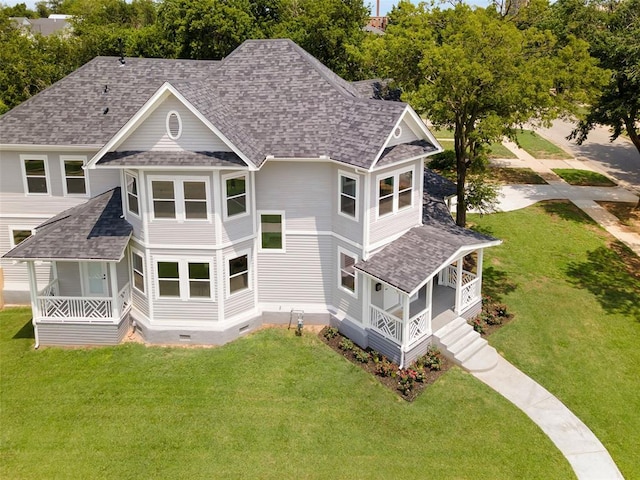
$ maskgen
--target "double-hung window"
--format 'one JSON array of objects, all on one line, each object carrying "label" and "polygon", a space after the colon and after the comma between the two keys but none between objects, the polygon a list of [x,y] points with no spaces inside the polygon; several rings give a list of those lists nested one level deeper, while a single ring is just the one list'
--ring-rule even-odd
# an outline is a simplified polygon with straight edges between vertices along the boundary
[{"label": "double-hung window", "polygon": [[236,293],[250,288],[249,281],[249,255],[247,253],[228,259],[228,295],[230,296]]},{"label": "double-hung window", "polygon": [[49,182],[47,172],[47,157],[44,155],[20,155],[21,159],[24,176],[24,180],[25,194],[45,195],[49,194]]},{"label": "double-hung window", "polygon": [[213,267],[211,262],[207,260],[191,259],[180,259],[178,260],[166,259],[156,261],[157,271],[158,298],[178,298],[182,300],[195,299],[213,299],[212,277]]},{"label": "double-hung window", "polygon": [[245,173],[238,175],[235,174],[223,176],[224,196],[224,218],[226,219],[243,216],[249,213],[248,202],[248,175]]},{"label": "double-hung window", "polygon": [[131,260],[132,272],[133,284],[134,288],[143,293],[145,292],[144,271],[144,260],[141,254],[136,251],[131,250]]},{"label": "double-hung window", "polygon": [[378,177],[378,217],[394,213],[403,209],[412,207],[413,203],[414,173],[413,167],[410,169],[398,171],[387,175]]},{"label": "double-hung window", "polygon": [[87,195],[87,189],[85,173],[83,167],[85,158],[76,156],[68,156],[66,157],[61,157],[62,168],[64,176],[64,180],[63,184],[65,195]]},{"label": "double-hung window", "polygon": [[10,240],[10,244],[12,248],[18,245],[27,238],[32,235],[33,231],[32,229],[28,228],[16,227],[18,228],[10,228],[11,236]]},{"label": "double-hung window", "polygon": [[204,177],[170,179],[163,177],[155,176],[150,179],[153,213],[153,219],[175,219],[179,221],[192,220],[209,220],[209,214],[209,180]]},{"label": "double-hung window", "polygon": [[339,214],[358,220],[358,206],[357,202],[358,182],[358,177],[343,172],[339,172]]},{"label": "double-hung window", "polygon": [[260,249],[264,251],[281,252],[285,250],[284,229],[284,212],[260,212],[259,216],[260,220]]},{"label": "double-hung window", "polygon": [[345,290],[354,295],[356,295],[357,287],[357,280],[356,271],[354,267],[357,261],[357,257],[349,252],[348,252],[340,248],[338,249],[339,261],[339,277],[340,287]]},{"label": "double-hung window", "polygon": [[139,215],[139,210],[138,177],[130,173],[125,173],[126,192],[127,200],[127,205],[128,211],[136,215]]}]

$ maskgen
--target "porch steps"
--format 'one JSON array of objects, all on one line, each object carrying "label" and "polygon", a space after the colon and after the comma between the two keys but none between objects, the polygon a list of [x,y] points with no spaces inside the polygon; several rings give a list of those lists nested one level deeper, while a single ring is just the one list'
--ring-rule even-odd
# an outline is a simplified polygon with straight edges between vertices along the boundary
[{"label": "porch steps", "polygon": [[498,355],[495,349],[488,344],[486,340],[482,338],[464,318],[458,317],[438,330],[433,335],[434,341],[444,354],[467,371],[477,372],[489,370],[496,366],[498,359]]}]

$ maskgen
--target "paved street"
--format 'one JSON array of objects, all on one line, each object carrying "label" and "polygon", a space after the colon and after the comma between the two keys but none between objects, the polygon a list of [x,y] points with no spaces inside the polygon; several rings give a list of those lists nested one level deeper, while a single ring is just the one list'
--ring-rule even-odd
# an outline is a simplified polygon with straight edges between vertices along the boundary
[{"label": "paved street", "polygon": [[574,124],[563,120],[555,120],[551,128],[535,128],[539,134],[558,145],[569,153],[580,159],[587,159],[591,165],[597,171],[602,171],[620,181],[622,185],[627,183],[640,191],[640,154],[630,141],[621,137],[611,143],[609,130],[605,127],[596,127],[589,135],[587,139],[582,145],[578,145],[574,142],[566,139],[574,128]]}]

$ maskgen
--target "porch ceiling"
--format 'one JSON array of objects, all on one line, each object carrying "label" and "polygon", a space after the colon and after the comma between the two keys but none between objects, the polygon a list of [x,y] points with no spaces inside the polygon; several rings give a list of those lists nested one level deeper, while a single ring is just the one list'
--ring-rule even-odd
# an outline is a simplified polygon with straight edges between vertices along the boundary
[{"label": "porch ceiling", "polygon": [[116,188],[91,199],[84,203],[63,212],[37,227],[36,233],[5,254],[4,258],[27,260],[88,260],[119,261],[123,255],[133,230],[131,225],[122,217],[122,208],[120,188]]},{"label": "porch ceiling", "polygon": [[383,249],[365,261],[357,262],[355,268],[390,285],[408,294],[414,292],[424,281],[432,276],[445,266],[461,252],[497,245],[501,242],[494,238],[453,225],[423,225],[411,229],[401,237],[387,245]]}]

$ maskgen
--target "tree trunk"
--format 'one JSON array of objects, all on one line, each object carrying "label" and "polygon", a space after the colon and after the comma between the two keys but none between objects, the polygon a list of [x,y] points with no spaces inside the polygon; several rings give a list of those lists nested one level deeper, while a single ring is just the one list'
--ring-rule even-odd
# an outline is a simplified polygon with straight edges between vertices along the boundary
[{"label": "tree trunk", "polygon": [[636,128],[635,122],[633,118],[628,118],[624,120],[627,133],[632,142],[640,154],[640,136]]},{"label": "tree trunk", "polygon": [[465,193],[466,171],[467,167],[465,155],[466,149],[466,139],[464,133],[464,128],[462,122],[458,122],[456,125],[454,135],[454,139],[456,158],[457,188],[456,224],[462,227],[466,227],[466,204]]}]

